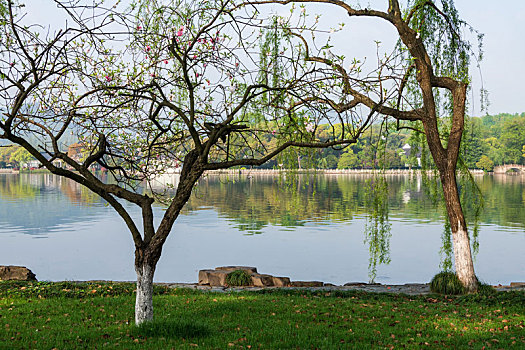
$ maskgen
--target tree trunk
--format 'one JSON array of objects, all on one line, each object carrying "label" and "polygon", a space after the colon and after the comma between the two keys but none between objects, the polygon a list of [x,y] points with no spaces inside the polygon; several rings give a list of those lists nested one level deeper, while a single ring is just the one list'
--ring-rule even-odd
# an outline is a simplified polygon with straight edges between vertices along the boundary
[{"label": "tree trunk", "polygon": [[469,239],[463,211],[461,205],[456,181],[455,170],[447,169],[440,172],[447,210],[451,226],[456,273],[459,279],[469,293],[478,291],[478,282],[475,274]]},{"label": "tree trunk", "polygon": [[141,264],[136,264],[135,268],[137,275],[136,294],[135,317],[135,324],[138,325],[153,319],[153,279],[155,267],[143,261]]}]

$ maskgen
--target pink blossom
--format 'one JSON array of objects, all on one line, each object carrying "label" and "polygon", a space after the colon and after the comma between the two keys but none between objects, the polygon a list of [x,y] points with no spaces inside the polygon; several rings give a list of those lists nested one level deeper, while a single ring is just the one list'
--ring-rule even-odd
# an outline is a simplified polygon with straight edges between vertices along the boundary
[{"label": "pink blossom", "polygon": [[193,55],[193,59],[196,59],[197,57],[197,55]]},{"label": "pink blossom", "polygon": [[176,36],[180,37],[181,35],[182,37],[183,33],[184,28],[182,25],[179,30],[176,32]]},{"label": "pink blossom", "polygon": [[167,59],[163,61],[165,62],[163,63],[168,64],[168,60]]},{"label": "pink blossom", "polygon": [[142,28],[139,24],[137,27],[137,30],[141,30]]},{"label": "pink blossom", "polygon": [[199,77],[199,73],[196,73],[196,77]]},{"label": "pink blossom", "polygon": [[111,81],[111,77],[107,75],[105,77],[108,82]]},{"label": "pink blossom", "polygon": [[148,46],[146,46],[146,50],[148,53],[151,49],[151,48],[148,44]]},{"label": "pink blossom", "polygon": [[153,73],[149,74],[152,76],[150,77],[155,77],[155,74]]},{"label": "pink blossom", "polygon": [[272,135],[275,135],[276,134],[276,130],[272,130],[271,134],[272,132]]},{"label": "pink blossom", "polygon": [[307,132],[313,132],[315,128],[315,127],[314,123],[309,123],[305,126],[307,127],[305,128]]}]

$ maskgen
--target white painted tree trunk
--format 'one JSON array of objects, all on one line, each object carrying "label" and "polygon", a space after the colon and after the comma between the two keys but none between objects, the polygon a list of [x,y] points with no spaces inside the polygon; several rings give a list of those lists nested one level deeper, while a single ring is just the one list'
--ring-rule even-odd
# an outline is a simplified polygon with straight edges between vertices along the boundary
[{"label": "white painted tree trunk", "polygon": [[153,318],[153,282],[154,268],[146,264],[135,267],[137,275],[136,295],[135,316],[135,324],[139,325],[147,321],[151,321]]},{"label": "white painted tree trunk", "polygon": [[468,292],[473,292],[477,290],[477,280],[475,275],[469,240],[466,229],[458,222],[458,232],[453,232],[452,231],[456,273],[459,279],[466,288]]}]

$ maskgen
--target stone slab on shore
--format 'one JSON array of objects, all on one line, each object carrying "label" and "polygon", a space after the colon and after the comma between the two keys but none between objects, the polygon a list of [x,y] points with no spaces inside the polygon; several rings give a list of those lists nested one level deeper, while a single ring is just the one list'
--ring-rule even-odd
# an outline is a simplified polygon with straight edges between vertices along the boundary
[{"label": "stone slab on shore", "polygon": [[239,270],[247,272],[251,277],[251,286],[256,287],[285,287],[290,285],[290,279],[287,277],[279,277],[266,274],[260,274],[255,267],[241,266],[224,266],[211,269],[200,270],[198,276],[198,285],[216,287],[227,287],[227,283],[226,278],[231,272]]},{"label": "stone slab on shore", "polygon": [[26,267],[20,266],[14,266],[10,265],[8,266],[0,266],[0,281],[14,280],[25,281],[37,281],[36,276],[31,270]]}]

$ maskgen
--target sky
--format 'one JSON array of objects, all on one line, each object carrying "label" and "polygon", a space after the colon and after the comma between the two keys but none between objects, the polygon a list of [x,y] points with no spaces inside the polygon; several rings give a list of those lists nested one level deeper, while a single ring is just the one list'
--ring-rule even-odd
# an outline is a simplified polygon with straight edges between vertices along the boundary
[{"label": "sky", "polygon": [[[473,66],[472,73],[473,78],[469,114],[475,116],[489,114],[525,112],[525,49],[525,0],[455,0],[456,6],[462,18],[484,35],[484,59],[481,63],[481,71]],[[354,19],[350,21],[341,8],[329,5],[317,5],[308,7],[309,14],[322,14],[321,20],[334,26],[343,21],[347,23],[334,39],[335,46],[333,50],[335,54],[343,54],[348,57],[375,57],[375,40],[380,40],[385,49],[392,46],[397,38],[392,26],[379,19]],[[36,13],[29,14],[28,19],[34,18],[44,22],[57,20],[57,11],[51,0],[26,0],[27,8]],[[360,3],[364,7],[386,10],[388,0],[346,0],[350,4]],[[484,111],[480,111],[479,92],[482,83],[489,93],[489,108]],[[272,11],[285,13],[287,11],[282,5]],[[108,0],[109,3],[117,0]]]}]

